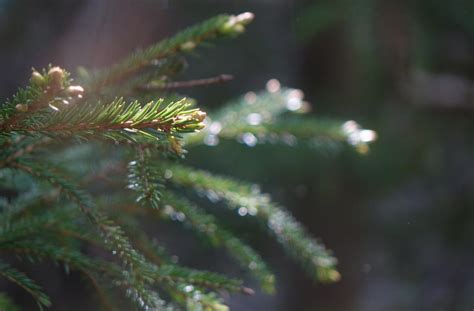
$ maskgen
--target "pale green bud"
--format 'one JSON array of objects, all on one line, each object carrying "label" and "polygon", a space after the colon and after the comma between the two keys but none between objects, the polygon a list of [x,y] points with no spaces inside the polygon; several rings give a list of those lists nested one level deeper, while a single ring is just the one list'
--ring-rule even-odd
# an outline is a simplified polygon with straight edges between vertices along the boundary
[{"label": "pale green bud", "polygon": [[32,73],[30,80],[32,84],[36,86],[40,86],[44,85],[45,81],[45,78],[40,73],[35,70]]},{"label": "pale green bud", "polygon": [[28,111],[28,106],[25,104],[17,104],[15,107],[17,111],[22,112],[23,112],[23,113]]}]

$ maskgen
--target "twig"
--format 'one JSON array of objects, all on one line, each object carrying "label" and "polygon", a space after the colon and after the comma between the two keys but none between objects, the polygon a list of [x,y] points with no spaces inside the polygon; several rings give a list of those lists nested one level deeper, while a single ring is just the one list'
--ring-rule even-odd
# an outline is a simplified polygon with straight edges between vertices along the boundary
[{"label": "twig", "polygon": [[233,75],[223,74],[217,76],[208,78],[199,79],[184,81],[176,81],[163,84],[150,84],[136,87],[141,91],[146,91],[148,92],[158,90],[174,89],[181,88],[187,88],[206,85],[221,83],[229,81],[233,79]]},{"label": "twig", "polygon": [[38,146],[48,142],[52,140],[51,139],[47,137],[46,137],[37,141],[17,150],[17,151],[9,156],[4,160],[0,162],[0,167],[4,167],[9,165],[14,162],[15,162],[15,160],[27,154],[32,153],[35,149]]}]

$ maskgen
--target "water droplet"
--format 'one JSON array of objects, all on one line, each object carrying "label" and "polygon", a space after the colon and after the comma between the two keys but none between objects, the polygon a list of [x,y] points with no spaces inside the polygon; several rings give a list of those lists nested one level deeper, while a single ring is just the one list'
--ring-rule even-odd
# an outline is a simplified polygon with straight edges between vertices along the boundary
[{"label": "water droplet", "polygon": [[200,292],[199,291],[195,291],[193,297],[193,299],[198,301],[201,300],[202,296]]},{"label": "water droplet", "polygon": [[66,105],[69,105],[70,102],[67,100],[62,100],[62,103]]},{"label": "water droplet", "polygon": [[171,179],[173,176],[173,172],[171,170],[167,169],[166,169],[164,174],[164,178],[167,179]]},{"label": "water droplet", "polygon": [[360,138],[358,134],[358,132],[354,132],[350,134],[349,134],[347,138],[348,143],[354,146],[359,144],[360,142]]},{"label": "water droplet", "polygon": [[268,81],[266,85],[266,88],[268,92],[273,93],[280,91],[280,86],[281,88],[280,82],[276,79],[272,79]]},{"label": "water droplet", "polygon": [[360,139],[361,141],[366,143],[374,141],[377,139],[377,135],[375,131],[371,130],[361,130],[359,133]]},{"label": "water droplet", "polygon": [[241,137],[242,142],[246,145],[250,147],[254,147],[258,142],[258,140],[256,136],[254,134],[250,133],[244,133]]},{"label": "water droplet", "polygon": [[333,265],[334,265],[334,259],[327,257],[316,257],[318,258],[314,258],[313,261],[316,265],[318,265],[322,267],[329,267]]},{"label": "water droplet", "polygon": [[222,129],[222,124],[220,122],[216,121],[215,121],[211,123],[208,129],[211,134],[215,135],[219,134]]},{"label": "water droplet", "polygon": [[219,137],[215,135],[207,135],[204,139],[204,144],[205,144],[209,146],[217,146],[219,143]]},{"label": "water droplet", "polygon": [[257,96],[255,92],[247,92],[244,97],[244,99],[247,103],[251,105],[255,103],[257,99]]},{"label": "water droplet", "polygon": [[281,136],[281,141],[286,144],[290,146],[292,146],[296,145],[297,141],[297,139],[294,135],[287,133],[286,133]]},{"label": "water droplet", "polygon": [[352,120],[348,120],[350,121],[346,121],[342,126],[342,130],[347,134],[349,134],[359,130],[360,128],[359,124],[356,122]]},{"label": "water droplet", "polygon": [[257,215],[258,209],[256,207],[252,206],[248,208],[248,211],[249,215],[253,216]]},{"label": "water droplet", "polygon": [[295,111],[300,110],[304,106],[305,102],[303,102],[304,94],[301,90],[295,89],[294,89],[288,92],[288,94],[287,99],[288,97],[287,104],[287,109],[291,111]]},{"label": "water droplet", "polygon": [[192,285],[188,285],[184,287],[184,291],[188,293],[194,290],[194,287]]},{"label": "water droplet", "polygon": [[218,194],[214,191],[213,190],[209,190],[206,194],[207,198],[212,202],[214,203],[218,202],[220,198]]},{"label": "water droplet", "polygon": [[180,212],[176,214],[176,219],[181,222],[183,222],[186,218],[185,214],[181,212]]},{"label": "water droplet", "polygon": [[117,253],[116,249],[115,251],[114,249],[112,252],[113,255],[116,255]]},{"label": "water droplet", "polygon": [[266,135],[266,139],[269,143],[274,144],[278,143],[279,142],[279,138],[278,134],[274,133],[268,133],[270,134]]},{"label": "water droplet", "polygon": [[165,61],[158,59],[153,59],[150,63],[153,65],[157,66],[163,63],[165,63]]},{"label": "water droplet", "polygon": [[262,121],[262,116],[258,113],[252,113],[248,115],[246,119],[247,123],[251,124],[249,125],[255,125],[253,126],[259,125]]},{"label": "water droplet", "polygon": [[369,150],[366,144],[375,141],[377,138],[377,133],[374,131],[365,129],[361,129],[359,124],[351,120],[346,122],[342,126],[342,130],[347,136],[347,140],[350,145],[356,146],[361,148],[361,153],[365,153]]},{"label": "water droplet", "polygon": [[261,190],[259,185],[258,184],[254,184],[251,186],[251,190],[252,194],[259,194]]},{"label": "water droplet", "polygon": [[296,98],[292,97],[294,98],[289,98],[286,105],[287,109],[291,111],[295,111],[300,110],[303,104],[302,100],[298,98]]},{"label": "water droplet", "polygon": [[174,209],[173,207],[169,205],[165,205],[163,209],[163,213],[167,215],[172,215],[174,213]]},{"label": "water droplet", "polygon": [[52,109],[56,111],[60,111],[58,110],[60,109],[55,106],[51,104],[48,104],[48,106]]},{"label": "water droplet", "polygon": [[240,207],[238,210],[238,214],[241,216],[246,216],[248,212],[247,208],[245,207]]},{"label": "water droplet", "polygon": [[302,100],[304,98],[304,94],[302,90],[298,89],[292,89],[292,90],[288,92],[288,98],[293,98]]}]

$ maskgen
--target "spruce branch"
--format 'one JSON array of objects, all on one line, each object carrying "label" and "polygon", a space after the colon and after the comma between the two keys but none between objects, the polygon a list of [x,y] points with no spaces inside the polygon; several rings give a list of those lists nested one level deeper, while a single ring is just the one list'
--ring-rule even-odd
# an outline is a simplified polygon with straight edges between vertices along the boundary
[{"label": "spruce branch", "polygon": [[99,72],[91,77],[87,84],[87,88],[93,92],[110,85],[114,84],[134,75],[143,68],[148,66],[154,62],[174,55],[178,53],[185,53],[194,50],[199,44],[213,39],[219,36],[233,35],[238,34],[244,31],[244,26],[248,24],[253,18],[253,14],[249,13],[244,13],[237,16],[229,15],[223,15],[217,16],[195,26],[182,31],[172,38],[153,45],[146,49],[137,51],[127,58],[108,69]]},{"label": "spruce branch", "polygon": [[118,131],[124,131],[154,137],[164,133],[168,134],[190,132],[197,131],[203,127],[202,121],[206,115],[198,109],[188,109],[190,105],[185,99],[172,103],[160,110],[163,99],[142,105],[136,101],[129,104],[125,103],[123,99],[117,99],[110,103],[84,103],[80,105],[73,105],[45,116],[41,122],[8,129],[20,132],[32,133],[36,132],[48,134],[78,135],[82,133],[90,135],[104,135],[109,132]]},{"label": "spruce branch", "polygon": [[[208,214],[190,202],[177,196],[170,192],[162,189],[161,181],[163,174],[162,169],[151,166],[152,170],[148,166],[148,170],[142,171],[136,168],[144,163],[138,164],[138,161],[132,161],[128,168],[132,170],[129,173],[129,188],[140,193],[136,201],[142,204],[146,204],[155,209],[159,207],[162,217],[175,221],[182,222],[190,227],[194,231],[209,240],[214,247],[223,246],[230,255],[235,258],[243,268],[250,271],[252,275],[258,279],[263,289],[268,292],[274,292],[274,277],[258,254],[251,248],[237,238],[230,232],[221,228],[213,216]],[[242,290],[246,293],[250,290]],[[155,180],[159,180],[158,185]]]},{"label": "spruce branch", "polygon": [[[37,235],[27,240],[19,241],[15,241],[2,245],[1,249],[5,252],[13,253],[17,258],[25,258],[32,262],[38,262],[46,260],[64,264],[66,272],[71,268],[82,272],[91,282],[95,288],[99,278],[107,277],[114,280],[125,280],[120,282],[122,286],[128,282],[123,276],[118,266],[112,262],[106,262],[101,260],[91,259],[89,255],[85,255],[75,250],[73,247],[65,246],[63,241],[58,241],[58,244],[51,244],[51,237],[47,237],[41,238]],[[102,295],[102,289],[97,287],[97,292],[102,300],[106,300]]]},{"label": "spruce branch", "polygon": [[5,278],[11,281],[21,287],[31,295],[35,300],[40,310],[43,310],[43,307],[49,307],[51,304],[50,298],[43,292],[41,287],[35,282],[23,273],[10,266],[9,264],[0,261],[0,275]]},{"label": "spruce branch", "polygon": [[[120,221],[121,226],[128,232],[133,239],[134,243],[147,258],[156,265],[152,268],[155,284],[166,291],[172,296],[177,295],[187,301],[192,300],[199,301],[201,296],[199,293],[223,291],[234,293],[241,293],[251,295],[255,292],[251,289],[242,285],[243,281],[209,271],[197,270],[184,267],[175,262],[173,258],[167,254],[163,248],[159,247],[148,238],[143,232],[139,230],[132,224],[126,226]],[[138,215],[150,216],[146,209],[139,209],[135,208],[123,210],[125,212],[121,219],[132,220],[131,214]],[[156,209],[153,213],[157,213]]]},{"label": "spruce branch", "polygon": [[48,241],[34,238],[29,240],[12,242],[2,246],[3,250],[16,254],[18,256],[22,256],[34,261],[39,261],[46,259],[61,262],[83,273],[90,279],[94,286],[99,278],[107,277],[115,281],[114,285],[125,289],[128,296],[143,310],[149,310],[146,308],[164,306],[164,302],[158,297],[156,292],[149,289],[125,272],[118,266],[112,262],[106,262],[99,260],[94,260],[72,249],[65,248],[61,246],[52,244]]},{"label": "spruce branch", "polygon": [[[25,237],[30,237],[36,234],[44,233],[44,231],[52,228],[53,226],[55,231],[63,224],[69,223],[72,219],[70,218],[75,215],[68,209],[57,209],[55,210],[47,211],[39,215],[27,215],[30,217],[22,217],[17,220],[13,221],[12,220],[13,215],[11,215],[4,213],[0,219],[0,245],[21,239]],[[72,227],[67,226],[69,230]]]},{"label": "spruce branch", "polygon": [[0,248],[4,244],[20,240],[35,238],[43,238],[50,241],[57,241],[61,243],[65,243],[69,241],[81,241],[102,247],[104,246],[99,235],[95,233],[89,225],[81,219],[81,215],[76,208],[66,205],[60,204],[60,207],[53,204],[57,202],[58,192],[53,192],[47,197],[39,197],[35,196],[23,202],[16,200],[9,206],[0,203],[0,207],[6,210],[0,216]]},{"label": "spruce branch", "polygon": [[35,151],[37,147],[41,146],[51,141],[51,139],[47,137],[40,138],[36,138],[36,136],[34,140],[27,140],[26,137],[22,136],[23,140],[17,139],[15,144],[11,144],[7,146],[2,150],[0,150],[0,154],[2,155],[0,162],[0,168],[7,167],[12,163],[23,157],[30,154]]},{"label": "spruce branch", "polygon": [[178,165],[168,167],[172,172],[171,182],[187,187],[191,187],[200,192],[208,193],[225,201],[231,209],[238,211],[240,215],[254,215],[264,224],[283,246],[286,251],[307,268],[315,279],[324,282],[330,282],[337,281],[340,276],[335,267],[337,261],[323,245],[312,238],[287,210],[270,201],[269,197],[251,185],[235,181],[229,178],[219,177],[206,172]]},{"label": "spruce branch", "polygon": [[281,88],[278,81],[270,80],[267,84],[267,90],[257,93],[249,92],[242,97],[232,101],[216,112],[211,114],[204,122],[208,125],[203,130],[196,134],[185,137],[186,146],[191,146],[199,144],[216,145],[220,139],[234,139],[252,147],[259,143],[281,143],[292,146],[302,143],[317,147],[324,145],[333,145],[346,142],[353,146],[361,153],[367,153],[369,144],[377,138],[375,131],[361,128],[355,121],[341,121],[318,118],[296,118],[287,114],[304,113],[310,110],[310,104],[305,102],[303,92],[297,89]]},{"label": "spruce branch", "polygon": [[57,173],[52,173],[59,170],[50,167],[46,168],[45,165],[23,164],[16,163],[12,167],[26,172],[47,181],[52,185],[61,189],[67,197],[77,204],[81,210],[98,229],[104,241],[105,247],[114,254],[118,255],[122,262],[129,272],[129,283],[136,285],[127,289],[128,296],[138,303],[142,308],[151,307],[155,307],[162,302],[157,293],[150,291],[146,285],[153,282],[153,275],[150,274],[150,265],[143,255],[138,252],[131,244],[121,227],[117,226],[105,216],[94,210],[92,200],[89,195],[71,182]]},{"label": "spruce branch", "polygon": [[163,181],[163,177],[161,172],[161,168],[157,167],[150,159],[149,150],[145,150],[142,146],[138,146],[138,159],[134,161],[129,162],[128,167],[128,188],[134,190],[140,194],[136,199],[136,203],[147,204],[149,205],[156,210],[159,206],[161,192],[164,188]]},{"label": "spruce branch", "polygon": [[205,129],[199,133],[194,135],[190,135],[185,138],[186,145],[207,144],[213,139],[226,138],[238,138],[238,136],[244,134],[244,130],[249,127],[255,126],[259,126],[263,127],[276,121],[282,115],[287,112],[307,112],[309,104],[303,101],[303,94],[300,90],[294,89],[280,88],[279,82],[272,80],[267,83],[267,90],[258,93],[252,92],[248,92],[243,96],[231,101],[215,112],[210,114],[206,121],[207,125]]},{"label": "spruce branch", "polygon": [[43,70],[43,75],[33,69],[29,84],[26,88],[20,90],[9,100],[4,104],[0,112],[0,132],[13,132],[16,128],[21,126],[25,119],[36,113],[49,108],[56,110],[58,105],[64,104],[68,104],[73,100],[82,99],[83,87],[70,85],[69,74],[64,70],[58,67],[51,67],[50,65],[49,70]]},{"label": "spruce branch", "polygon": [[[152,269],[154,275],[155,283],[160,286],[167,286],[167,289],[180,287],[183,285],[191,285],[201,290],[223,290],[231,292],[238,292],[248,294],[253,294],[252,289],[242,286],[242,281],[225,276],[217,273],[206,271],[192,269],[181,266],[174,262],[170,256],[166,254],[165,250],[153,243],[141,230],[137,230],[135,222],[126,225],[120,221],[120,225],[128,232],[137,248],[145,255],[147,259],[155,265]],[[133,207],[125,210],[123,209],[116,210],[116,216],[121,214],[119,211],[125,212],[120,216],[121,220],[128,221],[133,220],[135,215],[149,216],[148,210]]]},{"label": "spruce branch", "polygon": [[[165,136],[197,131],[202,128],[205,114],[198,109],[190,109],[191,103],[183,99],[163,105],[164,99],[150,101],[146,104],[141,104],[137,101],[127,102],[121,98],[108,102],[102,102],[95,100],[83,101],[82,96],[84,92],[82,87],[69,85],[68,74],[62,69],[58,67],[52,67],[44,77],[35,70],[32,77],[40,76],[44,78],[41,83],[32,78],[26,91],[21,90],[8,102],[4,106],[0,120],[0,133],[4,136],[19,134],[59,136],[89,137],[94,136],[136,142],[138,138],[160,140]],[[7,146],[11,144],[11,139],[7,138],[2,144]],[[17,102],[25,102],[28,104],[21,104]]]},{"label": "spruce branch", "polygon": [[[183,55],[195,50],[198,45],[221,37],[239,35],[253,18],[253,13],[222,15],[190,28],[169,39],[137,52],[113,66],[90,74],[83,70],[80,85],[74,85],[65,69],[50,66],[42,71],[33,70],[28,85],[0,106],[0,186],[11,184],[13,194],[0,199],[0,251],[34,262],[48,260],[82,271],[97,289],[102,300],[109,306],[101,285],[103,280],[123,290],[140,310],[174,310],[175,303],[189,310],[228,310],[219,297],[218,291],[252,294],[253,290],[243,286],[241,281],[215,273],[182,267],[165,255],[140,228],[140,218],[152,216],[181,223],[216,247],[222,247],[246,270],[259,281],[264,291],[273,292],[275,277],[257,252],[221,224],[218,218],[178,193],[183,188],[190,188],[198,194],[207,194],[207,198],[220,200],[241,216],[254,215],[273,235],[290,255],[304,266],[315,279],[328,282],[337,280],[336,260],[323,245],[311,237],[298,221],[285,209],[272,201],[252,185],[191,168],[171,162],[184,155],[182,144],[183,140],[190,146],[201,144],[216,145],[219,139],[236,139],[250,146],[260,142],[279,141],[291,145],[295,142],[347,142],[363,153],[367,151],[367,145],[376,138],[375,132],[363,129],[355,122],[289,118],[289,113],[309,111],[301,90],[282,88],[277,80],[268,81],[266,91],[259,93],[250,92],[208,117],[190,101],[167,91],[222,82],[230,79],[229,75],[175,82],[171,78],[187,66]],[[33,281],[7,264],[0,262],[0,275],[18,284],[34,296],[40,307],[50,305],[49,299]],[[127,185],[137,196],[135,204],[130,200],[129,192],[122,190],[125,182],[114,177],[126,175]],[[93,138],[101,140],[71,147],[71,141]],[[101,252],[92,254],[84,251],[83,245],[91,245]],[[168,304],[159,296],[163,291],[174,303]],[[46,143],[52,149],[46,154]]]},{"label": "spruce branch", "polygon": [[2,250],[27,258],[31,261],[36,262],[42,261],[46,259],[57,262],[61,262],[78,269],[79,270],[83,270],[99,272],[109,271],[107,267],[98,261],[93,260],[77,251],[71,248],[61,246],[46,240],[37,238],[38,237],[27,240],[10,241],[12,242],[2,244]]},{"label": "spruce branch", "polygon": [[163,209],[163,214],[171,220],[182,222],[201,235],[207,238],[215,247],[222,246],[234,258],[235,258],[242,268],[250,272],[251,275],[258,279],[263,290],[270,293],[274,291],[274,284],[275,278],[259,255],[250,247],[234,236],[234,234],[220,227],[213,216],[205,212],[187,200],[179,197],[167,191],[162,193]]},{"label": "spruce branch", "polygon": [[219,290],[226,290],[230,292],[235,292],[252,293],[251,289],[242,286],[242,281],[230,278],[213,272],[191,269],[172,264],[166,264],[160,266],[157,272],[163,282],[171,282],[176,285],[185,284],[190,284],[204,290],[206,289]]}]

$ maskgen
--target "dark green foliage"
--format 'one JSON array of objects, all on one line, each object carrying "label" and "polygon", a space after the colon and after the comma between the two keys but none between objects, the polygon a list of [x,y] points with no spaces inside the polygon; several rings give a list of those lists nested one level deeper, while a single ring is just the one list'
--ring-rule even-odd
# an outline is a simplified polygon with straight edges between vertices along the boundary
[{"label": "dark green foliage", "polygon": [[165,205],[163,212],[166,216],[174,220],[180,221],[187,225],[196,232],[204,236],[215,246],[221,246],[226,249],[229,254],[245,269],[250,271],[259,281],[263,289],[268,292],[274,292],[274,277],[260,257],[255,251],[237,238],[230,232],[221,228],[216,222],[216,220],[213,216],[206,213],[185,199],[180,199],[170,193],[165,193],[163,200]]},{"label": "dark green foliage", "polygon": [[43,306],[50,306],[51,304],[50,300],[48,296],[42,292],[41,287],[28,277],[26,275],[5,263],[0,263],[0,275],[21,287],[33,296],[37,302],[41,310]]},{"label": "dark green foliage", "polygon": [[[238,237],[238,233],[226,228],[217,217],[184,196],[183,188],[188,188],[216,200],[222,200],[233,210],[256,217],[282,245],[285,250],[305,267],[315,280],[326,282],[337,280],[336,259],[297,222],[286,209],[271,201],[268,196],[249,184],[215,176],[177,163],[184,157],[185,149],[199,144],[216,145],[219,139],[236,139],[250,146],[260,142],[282,142],[292,146],[297,139],[310,144],[348,142],[365,152],[369,141],[374,140],[374,132],[360,129],[355,122],[320,121],[311,119],[288,118],[288,114],[308,110],[301,91],[293,89],[281,89],[277,80],[270,81],[266,92],[248,94],[209,117],[185,99],[165,93],[165,89],[172,86],[171,77],[183,69],[182,54],[193,50],[202,42],[219,37],[239,34],[253,17],[249,12],[236,16],[221,15],[186,30],[175,37],[137,52],[114,66],[98,71],[80,70],[79,85],[74,85],[67,72],[58,67],[50,67],[40,72],[33,70],[29,85],[0,106],[0,248],[4,262],[0,263],[0,275],[20,286],[32,295],[41,309],[52,303],[37,283],[13,267],[19,259],[35,262],[51,261],[82,272],[96,289],[106,308],[115,308],[112,297],[118,293],[130,298],[132,305],[120,306],[124,309],[163,310],[185,308],[191,310],[227,310],[218,293],[223,291],[252,294],[253,290],[243,286],[242,282],[212,272],[198,271],[180,266],[140,228],[139,216],[179,222],[213,246],[225,249],[240,266],[259,281],[262,289],[268,292],[274,291],[275,277],[259,254]],[[15,310],[13,303],[2,293],[0,304],[1,310]]]},{"label": "dark green foliage", "polygon": [[270,201],[269,196],[261,193],[256,187],[251,185],[237,182],[228,178],[218,177],[203,171],[198,171],[188,167],[174,165],[170,165],[169,169],[173,172],[172,182],[188,187],[193,187],[196,191],[206,193],[208,197],[217,198],[225,201],[230,208],[237,211],[240,215],[244,216],[248,215],[257,217],[270,231],[290,254],[297,260],[307,267],[310,273],[316,280],[326,281],[334,281],[339,279],[339,274],[335,269],[336,260],[324,247],[309,236],[301,225],[293,218],[289,212]]},{"label": "dark green foliage", "polygon": [[11,301],[11,300],[6,294],[2,293],[0,293],[0,309],[6,311],[20,311],[21,309]]}]

